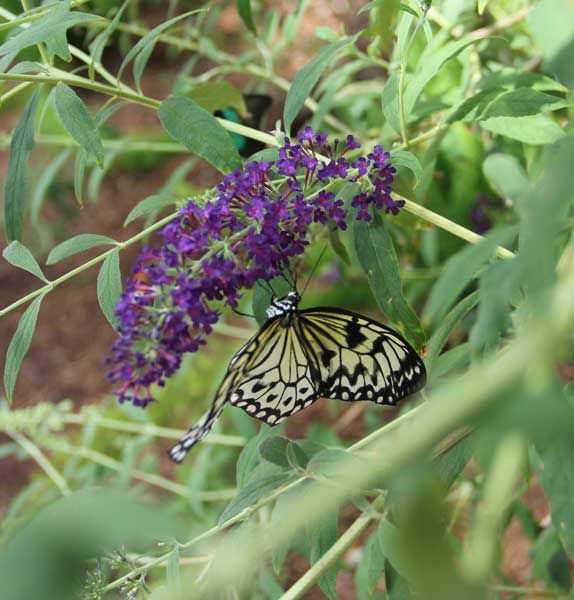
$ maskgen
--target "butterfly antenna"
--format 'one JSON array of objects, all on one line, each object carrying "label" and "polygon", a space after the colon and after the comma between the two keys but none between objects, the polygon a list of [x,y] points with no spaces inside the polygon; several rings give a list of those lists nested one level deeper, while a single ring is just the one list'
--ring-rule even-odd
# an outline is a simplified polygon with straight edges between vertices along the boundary
[{"label": "butterfly antenna", "polygon": [[293,288],[297,287],[296,286],[291,273],[288,269],[287,271],[289,274],[289,278],[285,275],[285,271],[281,270],[281,275],[289,285]]},{"label": "butterfly antenna", "polygon": [[325,245],[322,250],[321,253],[312,269],[308,278],[300,295],[301,297],[302,298],[314,274],[317,269],[319,264],[322,259],[327,248],[327,245]]},{"label": "butterfly antenna", "polygon": [[[266,280],[262,279],[258,279],[257,282],[265,291],[270,292],[273,298],[277,297],[270,283]],[[266,285],[267,287],[264,286]]]},{"label": "butterfly antenna", "polygon": [[233,307],[232,306],[232,311],[237,314],[244,317],[256,319],[255,315],[250,314],[242,312],[237,309]]}]

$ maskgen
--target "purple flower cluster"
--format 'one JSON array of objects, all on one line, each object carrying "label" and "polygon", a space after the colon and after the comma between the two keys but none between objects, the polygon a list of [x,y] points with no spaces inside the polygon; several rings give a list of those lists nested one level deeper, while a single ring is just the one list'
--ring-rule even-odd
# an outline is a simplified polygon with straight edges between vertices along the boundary
[{"label": "purple flower cluster", "polygon": [[346,229],[347,212],[343,201],[330,189],[345,181],[360,183],[360,191],[352,200],[356,219],[371,220],[370,206],[396,214],[403,203],[391,200],[394,169],[389,162],[390,155],[377,146],[371,153],[350,163],[345,155],[361,147],[350,134],[343,143],[337,139],[330,145],[326,134],[320,134],[308,127],[298,135],[298,143],[294,144],[286,137],[276,162],[252,162],[226,176],[218,186],[215,197],[204,203],[190,201],[173,221],[159,232],[163,242],[156,248],[145,247],[135,265],[116,310],[119,336],[107,361],[109,380],[122,386],[117,392],[120,402],[129,401],[143,407],[152,401],[151,385],[163,386],[168,378],[179,368],[184,353],[197,351],[205,342],[220,314],[213,302],[236,307],[242,290],[252,288],[257,280],[270,280],[288,267],[292,257],[302,254],[307,244],[310,225],[317,223],[336,229]]}]

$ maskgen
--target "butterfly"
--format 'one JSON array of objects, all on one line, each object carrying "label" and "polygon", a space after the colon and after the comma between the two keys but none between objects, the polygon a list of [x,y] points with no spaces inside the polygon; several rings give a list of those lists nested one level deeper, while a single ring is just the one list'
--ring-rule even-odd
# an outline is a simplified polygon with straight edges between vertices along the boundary
[{"label": "butterfly", "polygon": [[208,434],[228,403],[242,409],[252,416],[270,425],[277,425],[291,415],[309,406],[322,397],[347,401],[367,400],[380,404],[391,405],[421,389],[426,383],[426,371],[422,359],[403,337],[392,329],[364,316],[338,308],[317,307],[299,310],[300,295],[292,290],[282,299],[273,299],[267,311],[268,319],[261,328],[233,357],[210,409],[169,451],[170,458],[179,464],[184,459],[188,451]]}]

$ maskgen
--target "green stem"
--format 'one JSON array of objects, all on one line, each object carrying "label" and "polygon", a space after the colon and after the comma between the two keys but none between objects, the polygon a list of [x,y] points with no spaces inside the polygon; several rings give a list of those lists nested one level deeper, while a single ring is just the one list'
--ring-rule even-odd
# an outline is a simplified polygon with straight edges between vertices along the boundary
[{"label": "green stem", "polygon": [[122,249],[140,240],[168,223],[178,216],[177,211],[155,223],[124,242],[119,243],[115,246],[83,264],[73,269],[42,287],[35,290],[6,307],[0,311],[0,317],[1,317],[38,296],[51,290],[89,268],[103,261],[118,248]]},{"label": "green stem", "polygon": [[[160,437],[177,440],[184,435],[187,431],[173,428],[160,427],[150,423],[137,423],[118,420],[102,417],[90,410],[82,414],[68,414],[63,416],[62,421],[67,424],[96,426],[129,433],[136,433],[140,435]],[[241,447],[245,444],[245,439],[240,436],[232,436],[213,433],[206,439],[206,443],[228,446]]]},{"label": "green stem", "polygon": [[513,500],[513,491],[523,466],[527,449],[526,441],[523,435],[519,433],[509,433],[500,443],[495,455],[484,489],[483,501],[476,511],[475,522],[470,538],[470,542],[462,564],[463,571],[470,582],[478,583],[485,580],[489,577],[495,562],[499,535],[505,515]]},{"label": "green stem", "polygon": [[34,443],[21,433],[15,431],[7,430],[4,432],[21,446],[36,462],[60,491],[64,496],[70,494],[71,491],[65,479],[53,465],[40,449]]},{"label": "green stem", "polygon": [[[176,483],[163,477],[133,468],[127,468],[130,476],[143,482],[186,498],[192,497],[201,501],[228,501],[236,495],[237,490],[233,489],[207,492],[196,492],[190,488]],[[91,449],[80,446],[75,446],[62,442],[50,443],[51,450],[62,452],[85,459],[120,473],[126,472],[126,466],[122,463],[106,455]]]},{"label": "green stem", "polygon": [[302,597],[309,589],[315,585],[329,568],[344,554],[366,529],[373,519],[375,514],[383,507],[384,498],[381,494],[371,505],[374,512],[364,513],[346,530],[326,553],[318,560],[311,567],[288,591],[279,598],[279,600],[296,600]]},{"label": "green stem", "polygon": [[15,86],[3,94],[0,98],[0,107],[11,98],[24,91],[34,84],[30,82],[26,82]]},{"label": "green stem", "polygon": [[[394,192],[395,197],[405,201],[404,210],[426,221],[435,225],[452,234],[473,244],[478,243],[485,239],[484,237],[420,205]],[[496,251],[497,257],[507,259],[514,258],[515,254],[509,250],[501,246],[497,246]]]},{"label": "green stem", "polygon": [[[178,143],[164,142],[152,142],[127,138],[121,139],[113,139],[101,140],[105,149],[128,153],[133,152],[179,153],[183,153],[188,152],[186,148]],[[44,145],[57,146],[71,148],[79,148],[78,143],[70,137],[57,135],[40,134],[35,138],[35,143],[39,145]],[[0,147],[8,147],[11,140],[10,136],[0,134]]]},{"label": "green stem", "polygon": [[[99,83],[52,68],[52,73],[48,75],[36,75],[22,74],[0,73],[0,81],[21,81],[52,84],[56,84],[60,81],[69,85],[83,88],[111,96],[125,99],[158,110],[162,101],[112,86]],[[218,118],[218,122],[227,130],[276,147],[280,145],[274,136],[226,119]]]}]

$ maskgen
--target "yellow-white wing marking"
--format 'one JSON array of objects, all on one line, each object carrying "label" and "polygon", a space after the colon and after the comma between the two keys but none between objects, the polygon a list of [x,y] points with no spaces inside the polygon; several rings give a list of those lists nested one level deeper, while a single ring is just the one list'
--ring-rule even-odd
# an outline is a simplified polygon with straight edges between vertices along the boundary
[{"label": "yellow-white wing marking", "polygon": [[392,404],[422,388],[427,377],[423,361],[409,344],[396,331],[365,317],[342,309],[314,308],[298,312],[296,325],[300,336],[305,342],[307,353],[318,367],[320,375],[319,396],[347,401],[368,400],[381,404]]},{"label": "yellow-white wing marking", "polygon": [[316,374],[293,327],[280,325],[275,335],[259,348],[247,367],[243,370],[230,395],[231,404],[241,408],[251,415],[271,425],[276,425],[292,414],[308,406],[318,398],[315,380]]},{"label": "yellow-white wing marking", "polygon": [[220,416],[229,399],[231,392],[245,369],[255,357],[258,350],[276,337],[280,328],[278,320],[267,322],[262,329],[245,344],[234,356],[230,362],[225,376],[216,393],[212,406],[200,419],[169,451],[169,456],[177,463],[182,462],[188,452],[207,435]]}]

